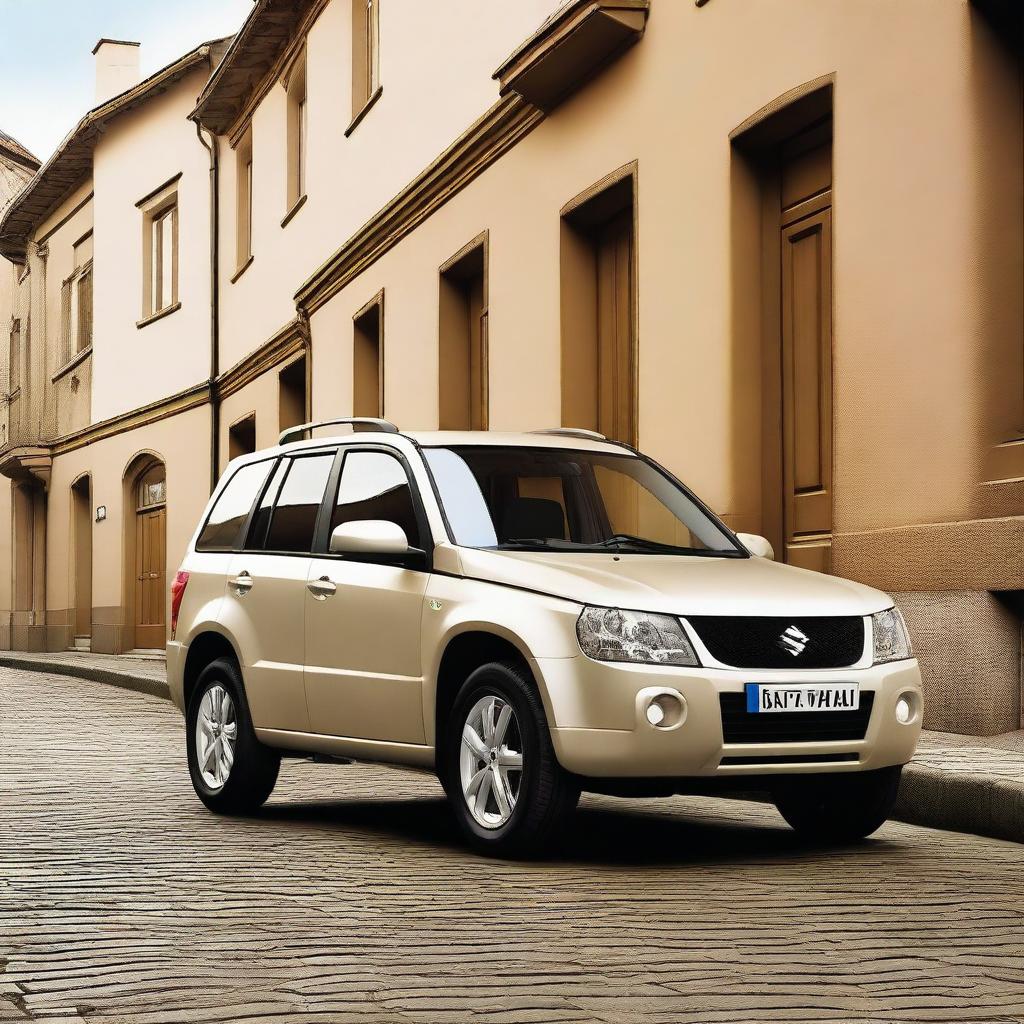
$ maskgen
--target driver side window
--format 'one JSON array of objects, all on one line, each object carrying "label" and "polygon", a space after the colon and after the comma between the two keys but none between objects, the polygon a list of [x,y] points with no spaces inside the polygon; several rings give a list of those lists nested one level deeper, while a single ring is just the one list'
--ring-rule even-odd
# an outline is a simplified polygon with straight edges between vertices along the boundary
[{"label": "driver side window", "polygon": [[415,510],[412,493],[404,466],[397,458],[384,452],[355,450],[348,453],[345,458],[330,527],[331,531],[345,523],[368,520],[385,520],[396,523],[405,531],[409,544],[414,547],[424,547]]}]

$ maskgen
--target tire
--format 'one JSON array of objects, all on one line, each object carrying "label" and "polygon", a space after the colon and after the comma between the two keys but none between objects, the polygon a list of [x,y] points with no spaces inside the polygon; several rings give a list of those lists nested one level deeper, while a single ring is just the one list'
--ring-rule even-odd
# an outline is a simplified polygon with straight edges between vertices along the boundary
[{"label": "tire", "polygon": [[[441,767],[442,780],[460,828],[472,846],[484,854],[506,857],[530,857],[547,849],[570,818],[581,793],[573,778],[557,763],[542,703],[532,680],[524,668],[514,663],[497,662],[478,667],[462,685],[450,711]],[[467,726],[474,729],[483,746],[474,748],[463,737]],[[490,737],[486,736],[485,714],[489,714],[493,728]],[[503,792],[507,800],[504,810],[499,798]],[[520,768],[514,767],[518,752]]]},{"label": "tire", "polygon": [[877,830],[890,816],[898,795],[902,765],[868,772],[798,777],[792,777],[774,792],[773,799],[781,815],[796,832],[814,841],[829,843],[853,842],[865,838]]},{"label": "tire", "polygon": [[[194,788],[201,801],[213,812],[223,814],[248,814],[259,808],[271,794],[277,779],[280,763],[280,754],[259,742],[253,730],[239,668],[231,658],[221,658],[211,663],[203,670],[190,700],[186,717],[186,743],[189,771]],[[233,759],[224,756],[233,732]],[[211,737],[220,739],[219,751],[211,741]],[[199,724],[201,713],[206,726],[200,730]]]}]

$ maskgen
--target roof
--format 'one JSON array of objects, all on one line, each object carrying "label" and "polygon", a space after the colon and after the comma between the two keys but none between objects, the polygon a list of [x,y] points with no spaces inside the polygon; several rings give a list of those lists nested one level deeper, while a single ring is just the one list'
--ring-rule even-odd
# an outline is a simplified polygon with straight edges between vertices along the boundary
[{"label": "roof", "polygon": [[32,171],[37,170],[41,162],[25,147],[10,135],[0,129],[0,154]]},{"label": "roof", "polygon": [[322,0],[255,0],[253,8],[201,93],[191,117],[215,134],[224,135],[238,119],[255,89],[267,75],[294,35],[297,27],[314,7],[323,5]]},{"label": "roof", "polygon": [[223,51],[226,38],[203,43],[137,84],[90,111],[82,118],[36,175],[9,206],[0,223],[0,256],[19,262],[24,259],[28,237],[39,222],[76,188],[91,171],[94,145],[105,128],[118,116],[136,108],[167,89],[204,61],[215,62]]}]

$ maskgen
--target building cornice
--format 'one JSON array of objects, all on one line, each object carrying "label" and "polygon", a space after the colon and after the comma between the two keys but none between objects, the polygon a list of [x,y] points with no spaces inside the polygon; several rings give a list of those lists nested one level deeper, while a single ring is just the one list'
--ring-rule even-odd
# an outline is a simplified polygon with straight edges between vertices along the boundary
[{"label": "building cornice", "polygon": [[639,41],[644,32],[649,11],[649,0],[573,0],[564,4],[506,59],[493,74],[499,85],[501,96],[513,91],[545,111],[550,111],[562,100],[623,51]]},{"label": "building cornice", "polygon": [[309,322],[304,316],[297,316],[286,324],[269,339],[219,376],[216,383],[218,399],[223,399],[240,390],[258,377],[303,351],[309,344]]},{"label": "building cornice", "polygon": [[484,171],[540,123],[545,114],[516,95],[503,97],[346,242],[304,283],[294,297],[299,311],[308,315],[314,312]]},{"label": "building cornice", "polygon": [[190,117],[212,132],[236,141],[244,131],[255,109],[291,62],[313,24],[327,6],[329,0],[257,0],[252,10],[203,89]]}]

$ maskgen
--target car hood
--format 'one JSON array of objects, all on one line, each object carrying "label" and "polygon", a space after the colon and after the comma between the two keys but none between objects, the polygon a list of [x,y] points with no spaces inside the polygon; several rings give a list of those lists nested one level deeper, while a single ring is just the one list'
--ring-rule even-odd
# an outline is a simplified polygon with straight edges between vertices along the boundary
[{"label": "car hood", "polygon": [[464,576],[566,598],[581,603],[684,615],[741,615],[786,616],[865,615],[893,606],[892,598],[877,590],[851,581],[755,557],[743,558],[627,554],[503,551],[464,548],[458,549]]}]

